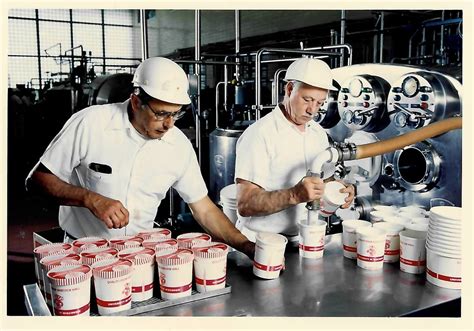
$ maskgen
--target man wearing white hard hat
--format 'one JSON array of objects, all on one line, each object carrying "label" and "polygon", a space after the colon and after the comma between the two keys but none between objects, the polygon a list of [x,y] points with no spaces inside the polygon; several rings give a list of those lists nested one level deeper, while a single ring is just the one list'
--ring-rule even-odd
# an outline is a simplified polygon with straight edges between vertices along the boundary
[{"label": "man wearing white hard hat", "polygon": [[53,140],[27,178],[27,187],[36,189],[54,198],[60,203],[59,222],[62,229],[72,238],[95,236],[108,238],[133,234],[152,228],[157,209],[170,187],[174,188],[189,206],[197,222],[217,241],[222,241],[252,257],[254,245],[241,234],[207,195],[207,191],[193,147],[183,132],[174,126],[175,122],[185,114],[181,107],[191,102],[188,94],[189,82],[182,68],[171,60],[162,57],[148,58],[140,64],[133,78],[134,90],[129,99],[122,103],[93,106],[80,111],[71,116],[57,136]]},{"label": "man wearing white hard hat", "polygon": [[[288,67],[285,77],[286,83],[284,100],[274,108],[274,110],[246,129],[237,142],[235,177],[237,188],[238,212],[242,217],[237,225],[250,240],[254,241],[256,233],[263,231],[283,234],[292,239],[297,240],[298,230],[297,221],[306,219],[305,203],[322,197],[325,185],[322,179],[314,177],[306,177],[306,173],[315,157],[330,145],[324,129],[312,119],[325,101],[329,90],[337,90],[332,83],[331,69],[324,61],[310,58],[302,58],[295,61]],[[350,185],[340,191],[349,193],[342,208],[348,208],[354,197],[354,187]]]}]

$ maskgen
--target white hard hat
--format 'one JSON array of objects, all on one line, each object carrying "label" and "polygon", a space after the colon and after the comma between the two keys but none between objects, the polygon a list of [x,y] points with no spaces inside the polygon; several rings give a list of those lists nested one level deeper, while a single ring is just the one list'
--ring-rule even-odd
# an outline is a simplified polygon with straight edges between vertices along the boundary
[{"label": "white hard hat", "polygon": [[286,72],[284,80],[289,81],[296,80],[312,86],[330,90],[339,90],[333,86],[332,81],[333,81],[331,69],[324,61],[316,59],[310,58],[300,58],[291,63]]},{"label": "white hard hat", "polygon": [[135,87],[141,87],[147,94],[156,99],[167,102],[182,105],[191,103],[188,93],[189,84],[187,76],[183,69],[176,63],[164,57],[153,57],[145,60],[140,64],[136,70],[132,81]]}]

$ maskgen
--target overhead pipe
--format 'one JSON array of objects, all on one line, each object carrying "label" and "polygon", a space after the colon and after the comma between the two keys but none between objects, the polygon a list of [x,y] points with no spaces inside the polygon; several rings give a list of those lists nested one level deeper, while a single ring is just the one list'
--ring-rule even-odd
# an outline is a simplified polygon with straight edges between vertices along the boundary
[{"label": "overhead pipe", "polygon": [[272,102],[275,106],[278,102],[279,88],[279,78],[280,74],[287,71],[287,69],[283,69],[279,68],[281,69],[277,69],[274,74],[274,79],[273,81],[274,87],[272,90]]},{"label": "overhead pipe", "polygon": [[142,60],[143,61],[149,57],[148,44],[147,20],[146,17],[146,10],[142,9],[141,11],[140,9],[140,22],[141,40]]},{"label": "overhead pipe", "polygon": [[315,55],[315,56],[319,55],[334,56],[338,53],[328,52],[322,52],[320,51],[318,52],[303,50],[285,49],[273,48],[263,48],[258,51],[256,55],[255,68],[255,90],[256,112],[256,120],[260,119],[261,94],[261,88],[260,84],[261,76],[261,58],[264,53],[268,54],[269,53],[295,54]]},{"label": "overhead pipe", "polygon": [[346,12],[345,10],[341,10],[341,22],[340,39],[340,44],[344,44],[345,43],[346,25]]},{"label": "overhead pipe", "polygon": [[[237,56],[240,52],[240,12],[239,10],[235,10],[235,52]],[[240,76],[239,65],[236,65],[235,71],[235,75],[237,82],[240,78]],[[235,62],[239,62],[239,57],[237,57]]]},{"label": "overhead pipe", "polygon": [[383,55],[384,37],[384,17],[385,15],[383,11],[382,11],[380,15],[380,31],[379,54],[379,63],[383,63]]},{"label": "overhead pipe", "polygon": [[[337,49],[346,49],[348,53],[347,67],[348,66],[352,65],[352,46],[348,44],[339,44],[341,45],[336,45],[324,46],[314,47],[304,48],[304,50],[318,50]],[[344,54],[342,53],[341,57],[343,57]],[[343,66],[342,64],[341,62],[341,66]]]},{"label": "overhead pipe", "polygon": [[[196,128],[196,146],[198,149],[198,159],[200,165],[201,163],[201,154],[202,150],[201,141],[201,118],[200,120],[201,112],[201,97],[200,93],[201,89],[201,71],[200,64],[196,63],[195,66],[195,73],[197,77],[198,82],[196,90],[197,94],[197,107],[195,116]],[[195,60],[198,61],[200,60],[201,33],[200,10],[195,10]]]}]

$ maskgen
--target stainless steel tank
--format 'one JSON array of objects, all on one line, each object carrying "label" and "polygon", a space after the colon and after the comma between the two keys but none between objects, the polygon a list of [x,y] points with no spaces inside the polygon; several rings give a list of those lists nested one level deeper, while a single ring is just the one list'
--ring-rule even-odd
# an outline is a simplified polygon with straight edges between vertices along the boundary
[{"label": "stainless steel tank", "polygon": [[209,162],[210,166],[209,193],[210,198],[215,202],[218,203],[220,199],[220,190],[224,187],[233,183],[234,182],[236,151],[236,144],[238,139],[246,127],[244,127],[229,129],[217,128],[209,135]]}]

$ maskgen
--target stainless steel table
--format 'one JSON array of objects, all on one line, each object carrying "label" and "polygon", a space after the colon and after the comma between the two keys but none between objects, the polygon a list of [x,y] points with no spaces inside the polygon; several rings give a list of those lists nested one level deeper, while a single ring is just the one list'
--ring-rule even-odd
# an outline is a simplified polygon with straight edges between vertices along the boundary
[{"label": "stainless steel table", "polygon": [[149,316],[312,316],[382,317],[399,316],[430,308],[460,298],[462,291],[440,288],[426,281],[425,275],[412,275],[399,271],[399,264],[385,264],[382,271],[368,271],[357,267],[356,261],[344,258],[342,253],[341,234],[328,235],[323,258],[318,260],[306,259],[299,256],[297,248],[289,248],[285,254],[286,270],[275,280],[263,280],[253,276],[251,260],[239,252],[230,252],[228,260],[228,282],[232,287],[231,293],[194,302],[144,313]]},{"label": "stainless steel table", "polygon": [[[385,264],[382,271],[369,271],[357,267],[356,261],[344,258],[342,253],[341,234],[326,236],[326,244],[323,258],[317,260],[301,258],[296,247],[289,247],[285,253],[286,269],[276,280],[265,280],[254,277],[252,270],[252,261],[240,252],[231,252],[228,257],[227,274],[227,283],[232,287],[229,293],[159,309],[147,311],[136,315],[147,316],[260,316],[357,317],[387,317],[408,315],[428,309],[432,310],[440,305],[461,299],[461,291],[441,288],[426,281],[425,275],[412,275],[399,271],[399,264]],[[25,294],[28,304],[33,303],[31,310],[34,315],[45,315],[43,306],[33,304],[44,300],[34,284],[26,285]]]}]

